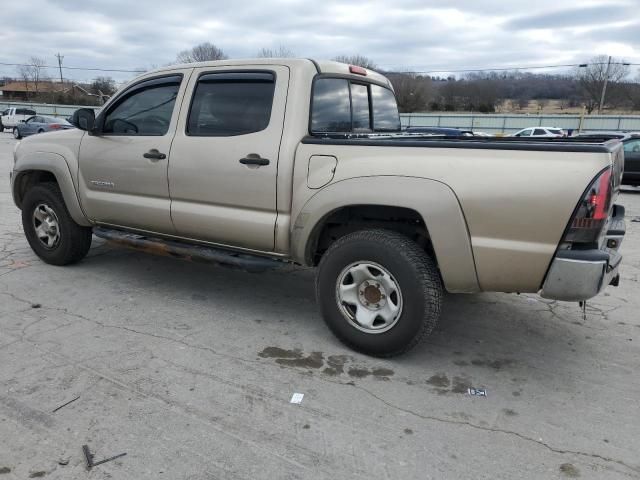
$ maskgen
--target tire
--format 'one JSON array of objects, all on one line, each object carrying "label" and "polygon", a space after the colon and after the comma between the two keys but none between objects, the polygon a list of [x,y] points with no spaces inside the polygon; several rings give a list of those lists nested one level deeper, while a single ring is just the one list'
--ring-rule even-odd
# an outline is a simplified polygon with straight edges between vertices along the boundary
[{"label": "tire", "polygon": [[[92,239],[92,229],[78,225],[72,218],[67,209],[58,185],[54,183],[41,183],[28,190],[22,203],[22,222],[25,235],[33,251],[44,261],[49,264],[62,266],[78,262],[88,254]],[[48,237],[39,235],[44,231],[36,228],[50,226],[56,224],[57,228],[47,230]],[[36,216],[40,217],[39,221]]]},{"label": "tire", "polygon": [[[443,291],[439,273],[433,259],[414,242],[407,237],[396,232],[383,230],[363,230],[346,235],[333,243],[321,259],[316,278],[316,294],[323,318],[332,332],[344,343],[354,350],[377,357],[390,357],[404,353],[414,347],[433,330],[440,315]],[[370,325],[360,322],[360,316],[364,316],[368,321],[375,316]],[[350,301],[343,302],[343,296]],[[376,309],[386,302],[382,309]],[[354,297],[356,302],[350,303]],[[368,301],[381,303],[372,304]]]},{"label": "tire", "polygon": [[16,127],[14,127],[13,130],[13,135],[15,139],[21,139],[22,137],[18,128]]},{"label": "tire", "polygon": [[37,132],[38,134],[43,133],[44,133],[44,130],[43,129],[39,129]]}]

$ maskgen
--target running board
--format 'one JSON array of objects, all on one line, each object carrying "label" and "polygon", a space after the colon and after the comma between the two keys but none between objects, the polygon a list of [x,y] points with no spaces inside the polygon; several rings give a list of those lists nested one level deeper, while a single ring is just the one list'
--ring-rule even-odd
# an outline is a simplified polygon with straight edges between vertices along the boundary
[{"label": "running board", "polygon": [[177,258],[200,263],[210,263],[239,268],[248,272],[257,273],[285,266],[284,262],[264,257],[206,246],[190,244],[176,241],[163,239],[117,230],[97,227],[93,229],[93,234],[111,243],[147,253]]}]

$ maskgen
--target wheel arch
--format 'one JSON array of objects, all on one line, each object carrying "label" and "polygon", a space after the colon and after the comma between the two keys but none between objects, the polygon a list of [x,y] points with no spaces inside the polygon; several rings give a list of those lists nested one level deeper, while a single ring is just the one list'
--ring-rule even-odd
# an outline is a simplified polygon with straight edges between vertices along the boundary
[{"label": "wheel arch", "polygon": [[[467,225],[460,205],[453,191],[444,183],[428,179],[413,177],[378,176],[374,177],[360,177],[336,182],[321,190],[308,200],[304,206],[295,214],[291,237],[292,256],[295,261],[307,265],[314,265],[318,262],[317,247],[322,241],[322,235],[330,221],[343,213],[365,208],[379,212],[372,223],[363,218],[357,223],[358,229],[369,228],[386,228],[379,217],[386,213],[403,214],[400,218],[405,224],[424,229],[425,241],[421,243],[427,251],[431,248],[447,290],[451,292],[475,292],[480,290]],[[393,222],[391,230],[402,232],[405,227],[396,228],[403,223]]]},{"label": "wheel arch", "polygon": [[20,159],[20,170],[12,172],[12,196],[17,207],[21,209],[24,196],[29,188],[40,183],[49,182],[57,183],[61,191],[66,206],[71,216],[76,223],[83,226],[91,226],[81,207],[69,168],[64,158],[60,154],[41,152],[36,152]]}]

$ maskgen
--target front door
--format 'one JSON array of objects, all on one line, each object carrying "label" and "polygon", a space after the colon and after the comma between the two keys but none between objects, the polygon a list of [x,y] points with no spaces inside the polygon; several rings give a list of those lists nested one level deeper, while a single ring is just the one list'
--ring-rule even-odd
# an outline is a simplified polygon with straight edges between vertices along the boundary
[{"label": "front door", "polygon": [[189,91],[194,92],[190,104],[188,114],[182,115],[172,147],[172,157],[169,166],[169,185],[172,201],[171,211],[174,224],[179,235],[199,240],[255,250],[270,251],[274,250],[274,237],[276,218],[276,187],[278,158],[284,118],[289,74],[289,67],[256,65],[245,67],[203,67],[193,71]]},{"label": "front door", "polygon": [[146,79],[132,86],[120,95],[96,118],[96,134],[85,134],[81,142],[79,180],[82,206],[89,217],[99,223],[169,234],[176,233],[171,220],[169,191],[167,181],[167,173],[171,143],[175,133],[179,108],[190,70],[179,70],[158,77]]}]

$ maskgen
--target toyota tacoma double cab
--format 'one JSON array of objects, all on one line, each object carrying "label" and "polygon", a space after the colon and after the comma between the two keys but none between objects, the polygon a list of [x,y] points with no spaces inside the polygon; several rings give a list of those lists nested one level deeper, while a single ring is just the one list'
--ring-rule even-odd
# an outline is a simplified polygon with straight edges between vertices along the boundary
[{"label": "toyota tacoma double cab", "polygon": [[374,356],[393,356],[408,350],[432,331],[440,314],[443,292],[539,292],[544,298],[583,302],[619,280],[619,250],[625,232],[624,207],[615,204],[623,171],[623,152],[620,142],[594,138],[484,138],[402,134],[393,86],[383,75],[357,66],[305,59],[230,60],[173,66],[143,74],[124,87],[95,116],[92,109],[79,109],[72,118],[77,128],[29,138],[17,145],[11,181],[14,203],[21,209],[24,232],[33,251],[48,264],[63,265],[77,262],[87,254],[94,235],[134,247],[181,257],[206,259],[255,271],[288,262],[317,268],[316,296],[323,318],[338,338],[354,349]]}]

